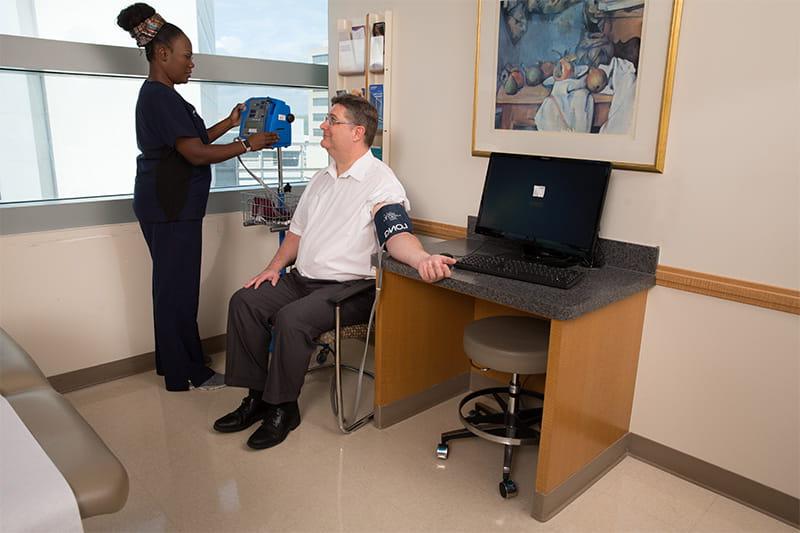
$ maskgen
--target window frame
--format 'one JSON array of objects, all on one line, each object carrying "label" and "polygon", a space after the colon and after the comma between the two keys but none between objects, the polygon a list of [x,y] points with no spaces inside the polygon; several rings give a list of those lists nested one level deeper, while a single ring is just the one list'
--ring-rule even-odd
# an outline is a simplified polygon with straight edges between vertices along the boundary
[{"label": "window frame", "polygon": [[[148,65],[142,49],[125,47],[0,34],[0,70],[35,73],[134,78],[145,79],[148,73]],[[0,235],[110,224],[134,222],[132,194],[72,199],[40,200],[0,204]],[[314,89],[328,89],[329,65],[203,54],[195,54],[196,67],[193,72],[192,81]],[[235,212],[241,210],[240,201],[241,191],[255,189],[249,186],[211,190],[207,214]]]}]

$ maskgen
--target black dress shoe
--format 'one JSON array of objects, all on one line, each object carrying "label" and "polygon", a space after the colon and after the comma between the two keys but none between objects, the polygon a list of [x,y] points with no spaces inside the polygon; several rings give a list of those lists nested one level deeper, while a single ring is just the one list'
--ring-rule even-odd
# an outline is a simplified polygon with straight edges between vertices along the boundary
[{"label": "black dress shoe", "polygon": [[299,426],[300,422],[300,417],[299,410],[296,403],[285,406],[274,406],[270,405],[267,413],[264,417],[262,424],[251,436],[246,443],[250,448],[257,449],[263,449],[272,447],[283,442],[291,430]]},{"label": "black dress shoe", "polygon": [[226,433],[237,432],[246,429],[255,423],[263,419],[268,410],[268,405],[260,399],[248,396],[242,400],[241,405],[235,410],[216,420],[213,426],[216,431]]}]

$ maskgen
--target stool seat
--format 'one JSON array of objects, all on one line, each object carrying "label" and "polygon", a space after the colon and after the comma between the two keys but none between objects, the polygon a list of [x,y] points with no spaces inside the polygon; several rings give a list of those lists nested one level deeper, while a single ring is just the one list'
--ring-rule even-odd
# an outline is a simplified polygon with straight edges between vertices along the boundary
[{"label": "stool seat", "polygon": [[503,372],[519,374],[540,374],[546,372],[549,337],[549,321],[521,316],[494,316],[475,321],[466,326],[463,339],[464,351],[476,365]]}]

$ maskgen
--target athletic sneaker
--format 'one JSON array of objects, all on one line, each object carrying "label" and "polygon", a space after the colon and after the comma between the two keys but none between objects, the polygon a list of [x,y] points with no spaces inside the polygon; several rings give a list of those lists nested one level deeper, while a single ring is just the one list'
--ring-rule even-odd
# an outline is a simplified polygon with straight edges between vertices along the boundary
[{"label": "athletic sneaker", "polygon": [[225,375],[215,372],[212,376],[200,385],[196,387],[193,386],[190,388],[198,390],[209,391],[218,389],[222,388],[226,386],[225,381]]}]

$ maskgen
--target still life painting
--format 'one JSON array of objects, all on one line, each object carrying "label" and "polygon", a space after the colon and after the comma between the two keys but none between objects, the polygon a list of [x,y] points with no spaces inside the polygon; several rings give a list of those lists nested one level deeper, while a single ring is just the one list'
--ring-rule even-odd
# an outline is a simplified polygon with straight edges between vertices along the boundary
[{"label": "still life painting", "polygon": [[495,151],[609,160],[619,168],[662,171],[681,4],[681,0],[479,0],[476,61],[475,110],[473,125],[473,154],[482,155]]}]

